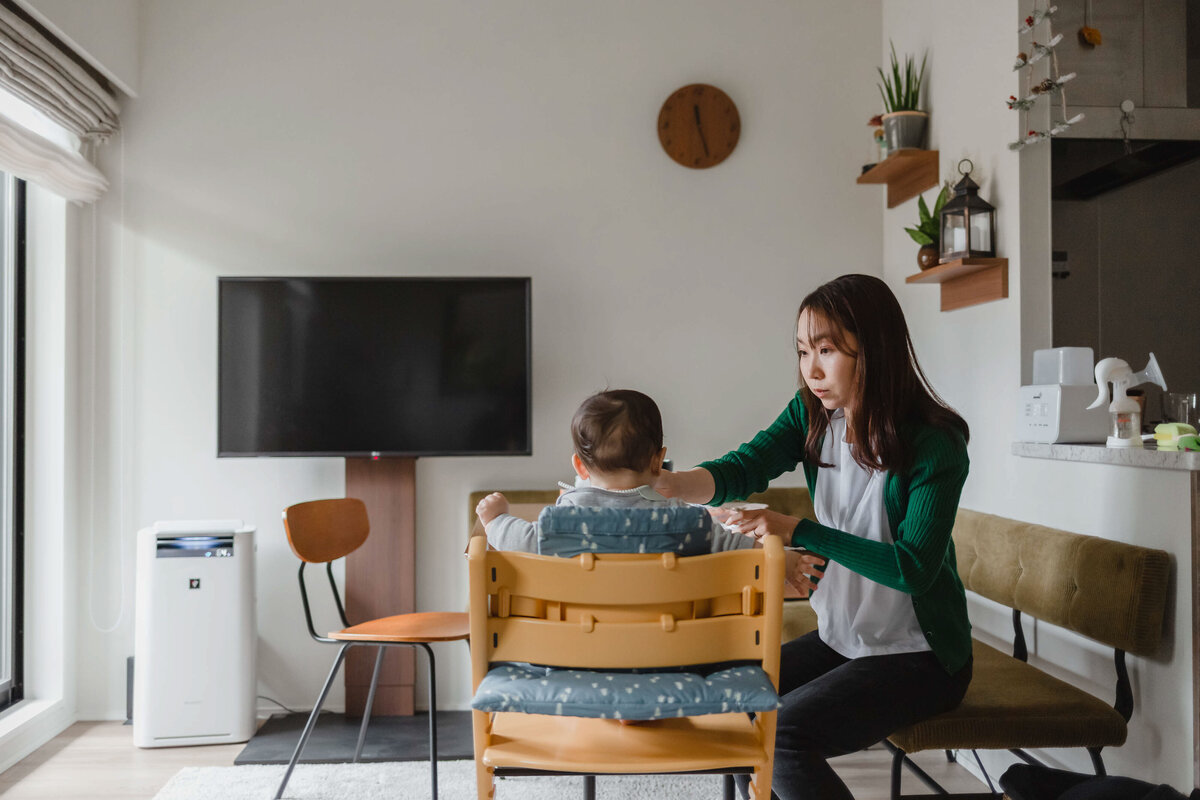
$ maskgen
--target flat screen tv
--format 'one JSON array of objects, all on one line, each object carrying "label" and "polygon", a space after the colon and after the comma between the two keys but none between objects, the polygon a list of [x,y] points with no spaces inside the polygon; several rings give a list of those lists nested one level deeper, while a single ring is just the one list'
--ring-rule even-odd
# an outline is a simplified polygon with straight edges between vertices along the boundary
[{"label": "flat screen tv", "polygon": [[371,456],[526,455],[531,453],[531,331],[529,278],[393,278],[229,277],[219,279],[218,456]]}]

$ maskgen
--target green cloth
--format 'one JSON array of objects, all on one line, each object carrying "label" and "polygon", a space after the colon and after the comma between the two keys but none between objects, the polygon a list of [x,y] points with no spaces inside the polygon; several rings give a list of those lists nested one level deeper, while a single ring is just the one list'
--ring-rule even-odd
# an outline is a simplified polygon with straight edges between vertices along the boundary
[{"label": "green cloth", "polygon": [[[959,432],[914,422],[901,429],[913,452],[912,466],[904,473],[888,472],[883,495],[894,544],[872,541],[803,518],[792,535],[792,546],[803,546],[885,586],[910,594],[914,611],[932,651],[949,673],[957,672],[971,655],[971,636],[964,589],[958,575],[951,534],[962,488],[970,466],[965,441]],[[805,461],[804,446],[808,428],[806,410],[798,393],[772,425],[731,453],[700,465],[712,474],[715,484],[714,505],[744,498],[767,487],[770,480],[803,464],[810,495],[814,497],[819,468]]]}]

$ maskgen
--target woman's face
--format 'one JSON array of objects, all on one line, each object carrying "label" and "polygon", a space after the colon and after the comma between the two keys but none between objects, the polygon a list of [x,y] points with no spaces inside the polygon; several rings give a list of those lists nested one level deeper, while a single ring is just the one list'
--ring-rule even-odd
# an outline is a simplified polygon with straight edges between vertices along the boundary
[{"label": "woman's face", "polygon": [[856,369],[858,345],[856,337],[848,331],[840,331],[843,347],[851,352],[843,352],[834,344],[831,324],[821,315],[814,315],[808,308],[800,313],[797,328],[796,343],[801,375],[806,386],[820,401],[827,410],[844,409],[848,415],[853,409],[856,387]]}]

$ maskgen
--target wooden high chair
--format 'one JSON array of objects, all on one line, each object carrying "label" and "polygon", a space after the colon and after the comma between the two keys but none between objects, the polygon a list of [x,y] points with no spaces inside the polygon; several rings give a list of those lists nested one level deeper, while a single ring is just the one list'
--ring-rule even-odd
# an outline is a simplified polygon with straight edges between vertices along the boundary
[{"label": "wooden high chair", "polygon": [[[674,554],[582,554],[569,558],[487,550],[484,537],[473,537],[468,548],[473,689],[477,690],[494,662],[527,662],[579,670],[647,670],[731,661],[749,661],[760,665],[774,687],[778,688],[784,557],[781,541],[770,536],[764,548],[685,557]],[[756,713],[720,713],[658,719],[626,725],[618,720],[512,712],[473,711],[478,800],[494,797],[494,775],[577,774],[752,773],[751,798],[770,800],[777,710]]]}]

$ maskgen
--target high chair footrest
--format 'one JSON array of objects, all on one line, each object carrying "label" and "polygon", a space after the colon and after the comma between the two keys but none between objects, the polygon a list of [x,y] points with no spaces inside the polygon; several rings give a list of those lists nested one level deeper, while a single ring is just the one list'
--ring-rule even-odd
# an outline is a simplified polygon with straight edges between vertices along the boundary
[{"label": "high chair footrest", "polygon": [[731,768],[754,768],[767,764],[767,756],[758,740],[752,723],[746,714],[724,714],[623,724],[619,721],[500,712],[493,718],[491,744],[482,753],[484,766],[555,771],[568,764],[573,771],[610,774],[679,772]]}]

